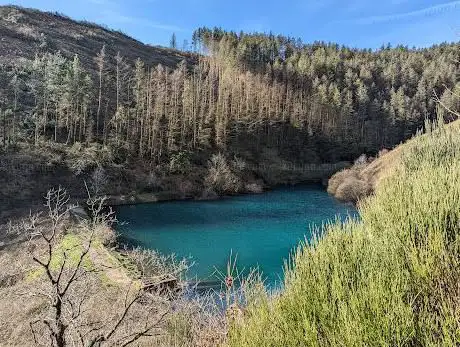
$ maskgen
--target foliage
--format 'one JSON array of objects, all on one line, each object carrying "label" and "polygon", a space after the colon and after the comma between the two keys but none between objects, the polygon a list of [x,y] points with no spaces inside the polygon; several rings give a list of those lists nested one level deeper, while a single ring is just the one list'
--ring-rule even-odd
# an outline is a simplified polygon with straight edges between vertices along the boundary
[{"label": "foliage", "polygon": [[460,278],[460,231],[459,227],[460,185],[460,130],[458,124],[450,127],[428,127],[428,134],[411,141],[404,148],[402,164],[396,173],[382,182],[374,197],[362,203],[360,210],[362,220],[328,225],[323,236],[315,238],[309,245],[300,246],[294,257],[292,266],[286,271],[285,288],[282,295],[249,307],[244,320],[233,325],[229,334],[229,346],[403,346],[453,346],[460,342],[460,293],[458,285]]},{"label": "foliage", "polygon": [[366,158],[364,163],[357,161],[353,167],[349,169],[345,169],[337,173],[329,179],[327,191],[339,200],[349,202],[356,203],[363,198],[369,196],[372,192],[373,188],[367,180],[360,175],[360,170],[362,167],[366,167]]},{"label": "foliage", "polygon": [[212,156],[209,162],[208,173],[205,179],[205,183],[207,187],[211,189],[220,194],[231,194],[237,193],[241,191],[243,187],[243,182],[241,178],[235,172],[228,163],[224,155],[219,153]]},{"label": "foliage", "polygon": [[368,196],[372,193],[372,188],[368,182],[355,176],[352,176],[345,179],[345,180],[337,189],[334,196],[341,201],[355,203]]},{"label": "foliage", "polygon": [[79,175],[91,169],[96,169],[105,165],[112,162],[113,158],[112,152],[109,147],[104,146],[94,143],[88,146],[85,146],[79,142],[75,142],[72,146],[68,148],[66,161],[69,168],[73,171],[75,175]]},{"label": "foliage", "polygon": [[[435,119],[436,108],[435,95],[448,107],[455,107],[456,100],[445,90],[445,86],[457,94],[457,73],[460,61],[458,44],[446,44],[425,49],[407,49],[384,47],[374,52],[321,43],[308,45],[292,38],[267,34],[237,34],[217,29],[201,28],[193,34],[193,45],[208,53],[198,57],[193,67],[183,61],[174,68],[161,65],[153,66],[139,59],[134,62],[105,45],[95,57],[96,65],[76,56],[71,59],[58,53],[39,53],[32,63],[11,69],[8,65],[0,68],[1,100],[13,113],[3,113],[3,125],[0,129],[5,146],[20,140],[27,140],[39,146],[44,142],[81,143],[86,146],[96,142],[113,148],[119,162],[135,157],[157,161],[169,161],[178,153],[189,151],[196,153],[204,149],[237,153],[239,148],[257,155],[261,148],[273,148],[296,159],[301,159],[305,149],[312,152],[311,161],[330,162],[353,159],[362,153],[375,154],[383,147],[390,148],[411,136],[423,123],[426,118]],[[12,88],[3,87],[10,82]],[[448,114],[445,119],[456,118]]]},{"label": "foliage", "polygon": [[169,164],[169,172],[173,173],[186,174],[190,171],[191,167],[190,153],[188,152],[182,151],[171,155],[171,158]]}]

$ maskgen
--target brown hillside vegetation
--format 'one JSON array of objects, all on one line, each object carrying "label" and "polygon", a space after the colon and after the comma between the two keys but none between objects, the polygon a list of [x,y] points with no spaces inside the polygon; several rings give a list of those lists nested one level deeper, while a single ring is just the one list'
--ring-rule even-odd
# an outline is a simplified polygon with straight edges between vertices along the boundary
[{"label": "brown hillside vegetation", "polygon": [[222,338],[226,322],[209,309],[202,315],[206,303],[204,299],[185,299],[186,287],[183,276],[189,265],[186,260],[178,260],[173,256],[164,256],[150,250],[116,248],[116,236],[111,226],[117,220],[112,212],[102,212],[103,198],[87,199],[88,214],[82,208],[69,205],[69,197],[66,191],[60,188],[48,191],[45,201],[47,213],[33,215],[9,226],[9,232],[12,236],[27,240],[0,250],[0,346],[107,346],[175,346],[180,347],[215,346]]},{"label": "brown hillside vegetation", "polygon": [[128,61],[133,62],[139,58],[149,65],[161,64],[174,68],[179,62],[189,56],[185,53],[165,48],[146,45],[130,37],[119,31],[111,30],[92,23],[81,21],[75,21],[61,14],[44,12],[13,6],[0,6],[0,35],[1,39],[0,52],[0,63],[7,64],[22,59],[33,59],[38,52],[55,52],[60,51],[62,55],[70,59],[77,55],[86,67],[92,66],[95,70],[94,58],[101,49],[103,45],[107,45],[107,54],[114,55],[120,51]]},{"label": "brown hillside vegetation", "polygon": [[[355,203],[373,193],[382,180],[391,175],[401,164],[401,157],[404,149],[414,144],[414,138],[390,151],[385,151],[376,159],[366,163],[357,163],[350,168],[345,169],[333,175],[328,182],[328,193],[343,201]],[[460,121],[457,120],[448,125],[448,127],[460,127]]]}]

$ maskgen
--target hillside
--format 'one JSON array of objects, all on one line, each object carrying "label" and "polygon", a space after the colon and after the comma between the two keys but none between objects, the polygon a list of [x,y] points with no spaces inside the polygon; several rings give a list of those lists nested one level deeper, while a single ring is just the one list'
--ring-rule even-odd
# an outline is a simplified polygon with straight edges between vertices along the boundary
[{"label": "hillside", "polygon": [[[392,154],[401,160],[392,173],[377,186],[375,196],[363,202],[360,208],[360,219],[329,225],[321,233],[321,237],[299,247],[286,274],[284,291],[279,295],[258,294],[240,319],[236,320],[229,333],[229,346],[240,347],[263,346],[456,346],[460,341],[460,293],[458,285],[460,281],[460,231],[459,227],[460,195],[460,128],[439,126],[430,129],[426,135],[417,137]],[[393,167],[395,160],[389,156],[379,162]]]},{"label": "hillside", "polygon": [[[402,164],[402,155],[410,149],[407,149],[415,145],[419,139],[412,139],[390,151],[382,153],[377,158],[373,158],[369,161],[361,162],[357,161],[354,166],[340,171],[333,175],[328,181],[327,191],[338,199],[342,201],[355,203],[373,194],[385,178],[391,176]],[[458,120],[447,125],[448,128],[456,128],[460,127],[460,121]]]},{"label": "hillside", "polygon": [[0,48],[0,198],[6,202],[0,217],[13,209],[40,202],[45,191],[56,185],[65,186],[76,200],[86,195],[83,182],[88,182],[99,193],[110,195],[119,203],[185,198],[206,199],[224,195],[258,192],[277,185],[324,181],[362,154],[373,156],[383,148],[391,148],[412,136],[429,119],[435,119],[437,104],[431,95],[436,94],[447,106],[456,108],[454,95],[460,90],[458,79],[460,52],[458,43],[444,44],[424,49],[394,48],[386,47],[376,51],[356,49],[320,42],[309,44],[281,35],[236,33],[217,29],[200,28],[193,35],[193,41],[199,49],[192,54],[145,45],[118,32],[58,15],[4,5],[1,9],[0,30],[2,41]]},{"label": "hillside", "polygon": [[174,50],[146,45],[120,32],[87,22],[79,22],[71,19],[62,14],[41,12],[37,10],[13,6],[0,6],[0,35],[1,39],[0,52],[0,64],[16,64],[23,59],[33,60],[36,54],[42,52],[61,52],[63,56],[72,59],[75,54],[79,56],[83,64],[96,70],[94,59],[104,44],[107,48],[107,54],[115,56],[119,52],[123,52],[123,56],[131,63],[139,58],[149,65],[162,64],[173,68],[184,59],[189,59],[189,55]]}]

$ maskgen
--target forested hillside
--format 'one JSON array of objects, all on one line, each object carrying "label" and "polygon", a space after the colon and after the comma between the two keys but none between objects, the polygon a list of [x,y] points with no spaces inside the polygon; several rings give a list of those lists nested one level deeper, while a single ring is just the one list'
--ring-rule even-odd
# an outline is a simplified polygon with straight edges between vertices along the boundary
[{"label": "forested hillside", "polygon": [[[222,82],[219,91],[233,108],[232,116],[238,120],[246,118],[255,122],[274,124],[287,124],[301,132],[304,141],[315,139],[323,160],[337,160],[337,157],[355,158],[363,152],[375,153],[383,147],[391,147],[414,134],[426,118],[435,118],[436,98],[441,98],[449,105],[455,102],[446,87],[453,89],[458,82],[459,44],[438,46],[420,50],[403,47],[384,47],[377,52],[340,47],[334,44],[316,43],[308,45],[292,38],[262,34],[238,34],[203,28],[195,31],[195,37],[225,68],[216,79]],[[296,141],[291,137],[283,137],[287,141]],[[236,68],[240,73],[230,70]]]},{"label": "forested hillside", "polygon": [[[445,44],[425,49],[416,49],[383,47],[377,51],[354,49],[323,43],[306,44],[292,38],[267,34],[249,34],[202,28],[194,32],[192,39],[193,53],[146,46],[121,34],[86,23],[77,23],[63,16],[13,7],[1,7],[0,29],[3,36],[0,51],[0,142],[8,153],[25,146],[66,153],[47,162],[63,161],[71,148],[72,166],[78,174],[116,163],[126,168],[166,165],[171,172],[161,172],[162,176],[174,173],[186,174],[190,167],[205,168],[211,156],[221,152],[224,157],[220,171],[237,171],[251,163],[253,176],[271,184],[281,183],[276,175],[261,171],[261,164],[280,166],[331,163],[354,159],[363,153],[374,155],[383,147],[390,148],[413,135],[426,119],[434,119],[438,97],[445,105],[454,107],[455,101],[445,88],[459,92],[458,71],[460,59],[460,44]],[[228,192],[244,190],[245,189],[213,189]],[[197,180],[203,182],[204,174],[198,173]],[[234,164],[224,163],[234,157]],[[296,181],[308,179],[304,175]]]}]

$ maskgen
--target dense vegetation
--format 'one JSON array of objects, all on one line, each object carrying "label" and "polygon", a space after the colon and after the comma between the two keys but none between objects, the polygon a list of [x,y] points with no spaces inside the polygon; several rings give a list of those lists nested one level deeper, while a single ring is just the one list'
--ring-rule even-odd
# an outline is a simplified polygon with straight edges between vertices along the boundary
[{"label": "dense vegetation", "polygon": [[300,247],[295,255],[293,267],[286,272],[285,290],[273,299],[262,296],[247,309],[246,318],[234,323],[230,333],[230,346],[452,346],[460,342],[460,261],[459,207],[460,203],[460,129],[457,121],[450,127],[437,127],[403,146],[402,162],[393,175],[380,184],[374,197],[363,203],[360,212],[362,220],[330,225],[321,239]]},{"label": "dense vegetation", "polygon": [[[272,164],[333,162],[353,159],[362,153],[375,154],[383,147],[392,147],[407,138],[438,112],[443,120],[451,120],[456,113],[437,110],[439,103],[447,110],[459,110],[459,44],[445,44],[425,49],[383,47],[376,51],[353,49],[325,43],[306,44],[291,38],[269,34],[238,34],[217,29],[200,28],[192,36],[192,53],[148,47],[117,33],[86,23],[77,23],[65,17],[12,7],[0,7],[0,31],[8,43],[0,47],[0,200],[5,211],[16,197],[24,201],[21,191],[42,191],[72,171],[72,175],[88,174],[88,190],[97,195],[124,189],[134,181],[133,189],[163,189],[169,177],[179,176],[180,188],[187,192],[197,176],[218,195],[248,190],[243,179],[256,169],[246,163],[260,164],[262,156]],[[44,219],[36,215],[20,229],[23,235],[32,232],[30,258],[21,247],[0,253],[4,270],[0,279],[4,311],[2,336],[24,346],[39,338],[60,345],[80,336],[82,344],[103,342],[136,343],[138,339],[152,337],[145,344],[159,343],[155,332],[158,327],[169,346],[215,345],[228,338],[229,346],[400,346],[458,345],[460,338],[460,240],[459,236],[460,204],[460,125],[432,127],[428,122],[427,133],[400,148],[401,156],[391,176],[381,181],[374,197],[360,203],[361,220],[327,226],[313,243],[300,246],[286,275],[284,291],[273,296],[262,292],[260,284],[244,299],[245,309],[235,304],[227,318],[186,301],[187,310],[162,295],[152,296],[143,289],[133,296],[133,312],[128,299],[133,279],[120,266],[98,238],[93,245],[95,225],[83,224],[76,228],[68,217],[67,198]],[[101,310],[114,302],[120,303],[120,313]],[[89,281],[74,282],[77,273],[89,275]],[[24,301],[18,293],[33,293],[33,299]],[[89,327],[92,319],[105,324]],[[144,172],[129,169],[140,166],[147,168]],[[70,190],[78,181],[69,179]],[[226,287],[235,290],[232,279]],[[177,47],[176,37],[170,45]]]},{"label": "dense vegetation", "polygon": [[383,147],[392,147],[413,134],[426,118],[434,118],[436,107],[434,97],[438,96],[450,105],[453,101],[450,94],[444,94],[445,87],[456,88],[460,52],[457,44],[445,44],[427,49],[383,48],[375,52],[322,43],[308,45],[290,38],[268,34],[239,34],[203,28],[194,33],[192,43],[197,52],[196,63],[190,64],[184,61],[175,67],[146,64],[140,58],[135,61],[125,57],[125,51],[114,52],[109,43],[101,47],[91,62],[86,55],[83,60],[76,54],[72,59],[44,45],[37,47],[35,60],[4,64],[0,69],[2,126],[0,136],[5,147],[21,141],[31,142],[38,146],[45,142],[71,145],[78,142],[88,146],[92,143],[101,143],[117,153],[119,162],[124,162],[131,156],[162,162],[181,152],[208,152],[223,151],[228,154],[243,153],[247,156],[256,156],[263,149],[271,148],[296,162],[318,163],[352,159],[364,152],[375,153]]}]

